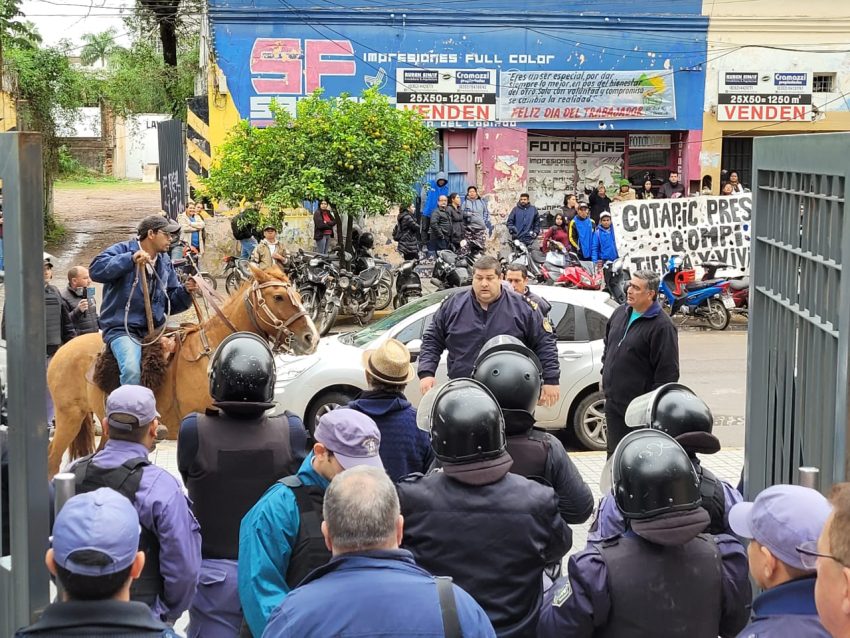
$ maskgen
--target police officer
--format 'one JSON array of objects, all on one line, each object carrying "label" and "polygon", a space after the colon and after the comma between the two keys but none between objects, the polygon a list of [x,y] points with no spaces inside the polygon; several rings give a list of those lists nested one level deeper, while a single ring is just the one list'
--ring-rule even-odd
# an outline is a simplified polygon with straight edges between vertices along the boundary
[{"label": "police officer", "polygon": [[237,563],[239,544],[239,527],[241,520],[268,487],[281,477],[296,473],[306,454],[307,434],[300,419],[288,412],[277,416],[266,416],[266,411],[274,407],[275,365],[273,355],[266,341],[251,333],[239,332],[226,337],[216,349],[210,365],[209,386],[214,407],[202,414],[192,413],[183,420],[178,437],[177,463],[203,533],[201,550],[203,559],[199,586],[189,611],[188,637],[233,638],[239,635],[242,619],[237,582]]},{"label": "police officer", "polygon": [[751,596],[746,553],[736,539],[702,533],[710,522],[708,513],[700,507],[699,480],[686,452],[669,436],[657,430],[642,430],[628,434],[615,449],[612,468],[616,505],[627,521],[627,532],[599,541],[591,541],[585,550],[569,558],[568,575],[556,583],[548,593],[541,608],[538,637],[617,637],[713,638],[734,635],[746,624]]},{"label": "police officer", "polygon": [[571,546],[572,533],[558,511],[558,499],[552,488],[510,472],[512,461],[506,449],[504,422],[498,405],[489,390],[472,379],[456,379],[435,390],[420,403],[418,414],[420,426],[430,432],[432,447],[443,468],[424,475],[411,475],[398,484],[399,497],[405,522],[402,546],[413,553],[417,563],[433,574],[450,576],[482,606],[500,637],[533,637],[542,595],[544,567],[561,559]]},{"label": "police officer", "polygon": [[131,599],[149,604],[157,617],[170,622],[177,620],[188,608],[197,585],[201,562],[201,544],[200,529],[178,480],[165,469],[150,463],[148,453],[154,448],[159,420],[153,391],[143,386],[123,385],[107,397],[103,428],[109,438],[102,450],[80,460],[69,470],[75,474],[76,493],[84,493],[103,487],[109,487],[121,493],[133,503],[139,515],[141,530],[139,549],[146,554],[144,569],[131,588]]},{"label": "police officer", "polygon": [[[707,404],[687,387],[677,383],[668,383],[653,391],[637,397],[630,403],[625,416],[626,425],[631,428],[653,428],[664,432],[674,438],[681,445],[688,455],[700,480],[701,505],[710,515],[711,521],[707,531],[712,534],[733,534],[728,522],[728,514],[732,507],[743,500],[742,495],[734,488],[714,475],[709,469],[702,466],[696,453],[713,454],[720,450],[720,441],[712,434],[713,416]],[[592,527],[591,536],[595,538],[604,538],[624,531],[625,524],[609,493],[600,503],[597,520]]]},{"label": "police officer", "polygon": [[585,522],[592,513],[594,504],[592,493],[558,439],[547,432],[534,428],[534,410],[540,395],[542,380],[539,362],[535,354],[517,339],[509,336],[497,336],[487,341],[478,357],[472,377],[490,390],[502,411],[507,439],[507,450],[513,461],[511,472],[530,478],[541,478],[553,487],[558,497],[559,509],[564,522],[576,524]]},{"label": "police officer", "polygon": [[547,318],[551,310],[551,304],[546,300],[530,290],[528,286],[528,269],[525,264],[517,263],[511,263],[506,268],[505,275],[505,279],[516,293],[526,297],[534,309],[539,309],[544,318]]},{"label": "police officer", "polygon": [[434,385],[436,371],[443,351],[448,350],[448,375],[450,379],[467,377],[471,374],[477,354],[486,341],[495,336],[505,334],[517,337],[535,352],[542,364],[544,384],[541,395],[541,405],[552,406],[560,396],[559,380],[560,372],[556,343],[551,334],[552,327],[522,297],[501,286],[500,275],[501,265],[494,257],[485,255],[479,258],[473,266],[472,289],[453,295],[445,300],[435,314],[432,323],[424,334],[419,359],[418,373],[421,393],[425,395]]},{"label": "police officer", "polygon": [[240,598],[247,626],[242,635],[261,636],[272,614],[292,589],[314,569],[327,563],[331,555],[325,543],[322,531],[324,493],[333,477],[345,470],[362,464],[384,469],[379,455],[380,432],[374,421],[365,414],[349,408],[339,408],[322,415],[314,432],[315,444],[295,475],[284,477],[268,489],[244,517],[240,526],[238,578]]}]

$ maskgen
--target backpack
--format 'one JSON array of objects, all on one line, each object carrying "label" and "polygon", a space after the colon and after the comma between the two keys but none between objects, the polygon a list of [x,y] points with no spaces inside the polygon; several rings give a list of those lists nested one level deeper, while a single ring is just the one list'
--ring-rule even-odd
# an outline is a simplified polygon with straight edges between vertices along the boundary
[{"label": "backpack", "polygon": [[400,225],[396,223],[392,231],[392,239],[395,241],[399,241],[401,236],[401,232]]}]

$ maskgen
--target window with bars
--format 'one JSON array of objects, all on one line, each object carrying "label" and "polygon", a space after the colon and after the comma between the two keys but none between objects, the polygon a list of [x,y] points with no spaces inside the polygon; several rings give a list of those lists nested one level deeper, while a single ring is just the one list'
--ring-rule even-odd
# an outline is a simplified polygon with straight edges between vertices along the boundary
[{"label": "window with bars", "polygon": [[836,73],[813,73],[813,93],[831,93],[835,91],[835,85]]}]

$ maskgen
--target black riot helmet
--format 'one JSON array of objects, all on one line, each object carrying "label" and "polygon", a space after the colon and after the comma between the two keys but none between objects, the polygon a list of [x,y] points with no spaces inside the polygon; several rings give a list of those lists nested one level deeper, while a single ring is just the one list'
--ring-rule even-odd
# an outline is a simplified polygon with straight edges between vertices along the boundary
[{"label": "black riot helmet", "polygon": [[229,413],[258,414],[273,407],[274,388],[276,379],[274,358],[267,342],[255,334],[247,332],[238,332],[230,335],[221,342],[213,355],[209,369],[209,389],[214,405]]},{"label": "black riot helmet", "polygon": [[444,463],[466,464],[498,458],[506,452],[506,442],[503,417],[498,404],[490,391],[473,379],[455,379],[427,393],[421,402],[417,411],[417,425],[430,434],[432,448],[437,458]]},{"label": "black riot helmet", "polygon": [[612,482],[616,505],[626,519],[640,520],[668,513],[692,511],[699,507],[702,502],[697,474],[687,453],[673,438],[658,430],[646,429],[630,433],[621,440],[614,453],[612,460]]},{"label": "black riot helmet", "polygon": [[374,237],[372,233],[368,231],[365,231],[360,234],[357,245],[362,249],[371,250],[374,246]]},{"label": "black riot helmet", "polygon": [[707,404],[686,386],[676,383],[668,383],[650,392],[637,397],[629,404],[625,416],[626,426],[633,428],[650,428],[660,430],[674,438],[690,452],[713,453],[720,449],[719,439],[712,435],[713,423],[713,416]]},{"label": "black riot helmet", "polygon": [[514,336],[501,335],[492,338],[484,344],[475,363],[472,378],[478,381],[490,390],[502,410],[519,410],[532,414],[540,396],[542,384],[542,369],[538,358],[534,352]]}]

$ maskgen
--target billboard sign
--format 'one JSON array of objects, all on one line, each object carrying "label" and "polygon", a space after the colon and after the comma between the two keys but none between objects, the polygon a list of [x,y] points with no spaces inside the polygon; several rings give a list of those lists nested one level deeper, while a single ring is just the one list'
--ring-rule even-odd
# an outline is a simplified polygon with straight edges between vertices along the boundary
[{"label": "billboard sign", "polygon": [[790,72],[758,72],[754,71],[740,72],[720,72],[719,79],[717,121],[812,121],[812,73],[796,71]]},{"label": "billboard sign", "polygon": [[396,74],[396,99],[398,107],[407,110],[413,110],[421,114],[426,121],[462,121],[493,122],[496,118],[497,87],[495,69],[452,69],[416,68],[398,68]]}]

